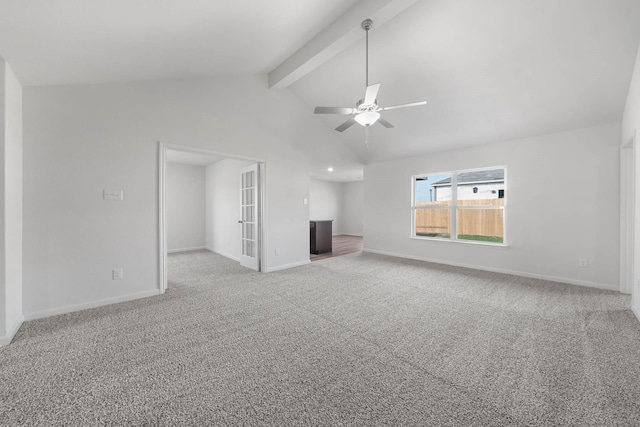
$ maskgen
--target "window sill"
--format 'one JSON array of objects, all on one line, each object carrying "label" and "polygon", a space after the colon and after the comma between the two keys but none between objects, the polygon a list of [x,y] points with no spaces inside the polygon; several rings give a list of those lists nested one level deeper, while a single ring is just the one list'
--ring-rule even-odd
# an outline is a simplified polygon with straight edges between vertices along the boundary
[{"label": "window sill", "polygon": [[493,247],[502,247],[506,248],[510,246],[506,243],[496,243],[479,241],[463,240],[459,240],[436,238],[430,237],[410,236],[409,239],[420,240],[434,241],[441,242],[454,243],[458,243],[472,245],[488,246]]}]

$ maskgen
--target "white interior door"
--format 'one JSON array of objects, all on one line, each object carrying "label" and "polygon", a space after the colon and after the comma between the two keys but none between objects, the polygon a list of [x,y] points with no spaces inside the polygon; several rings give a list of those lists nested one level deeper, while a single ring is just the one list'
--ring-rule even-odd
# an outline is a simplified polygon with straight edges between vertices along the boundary
[{"label": "white interior door", "polygon": [[255,164],[240,170],[241,193],[241,220],[237,221],[241,224],[241,251],[240,262],[242,266],[259,271],[259,261],[260,257],[259,244],[259,231],[258,192],[259,187],[258,164]]}]

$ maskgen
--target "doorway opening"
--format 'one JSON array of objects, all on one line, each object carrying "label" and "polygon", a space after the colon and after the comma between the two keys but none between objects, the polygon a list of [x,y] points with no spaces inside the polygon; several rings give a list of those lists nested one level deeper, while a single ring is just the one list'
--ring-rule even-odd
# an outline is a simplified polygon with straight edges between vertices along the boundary
[{"label": "doorway opening", "polygon": [[159,143],[159,170],[158,179],[159,187],[159,287],[162,294],[168,287],[168,253],[202,250],[213,252],[237,262],[244,267],[263,272],[264,258],[264,214],[265,162],[259,159],[242,157],[195,147]]}]

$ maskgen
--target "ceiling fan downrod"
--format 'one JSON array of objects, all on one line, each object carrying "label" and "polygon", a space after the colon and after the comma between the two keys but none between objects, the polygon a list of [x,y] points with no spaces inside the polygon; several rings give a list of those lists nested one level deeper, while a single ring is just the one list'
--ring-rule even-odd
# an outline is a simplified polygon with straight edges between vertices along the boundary
[{"label": "ceiling fan downrod", "polygon": [[371,29],[373,22],[371,19],[366,19],[361,23],[361,27],[365,30],[366,36],[366,56],[365,60],[366,64],[365,63],[366,81],[366,87],[370,86],[369,85],[368,72],[368,35],[370,29]]}]

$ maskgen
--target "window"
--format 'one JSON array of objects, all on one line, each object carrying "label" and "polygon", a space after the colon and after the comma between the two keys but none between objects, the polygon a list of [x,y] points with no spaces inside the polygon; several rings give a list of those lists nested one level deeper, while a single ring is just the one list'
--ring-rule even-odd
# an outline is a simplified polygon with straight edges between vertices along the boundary
[{"label": "window", "polygon": [[505,244],[505,207],[506,167],[493,167],[491,168],[422,175],[412,177],[413,206],[412,237],[442,239],[456,241],[469,241],[498,244]]}]

